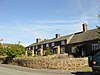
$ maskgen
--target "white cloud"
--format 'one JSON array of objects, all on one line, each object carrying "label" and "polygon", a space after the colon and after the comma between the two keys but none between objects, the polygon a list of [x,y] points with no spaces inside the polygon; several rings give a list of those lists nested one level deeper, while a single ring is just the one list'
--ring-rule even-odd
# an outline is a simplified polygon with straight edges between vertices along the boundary
[{"label": "white cloud", "polygon": [[[81,23],[76,23],[76,24],[67,24],[68,23],[62,25],[62,24],[58,24],[58,25],[49,25],[49,23],[48,22],[52,22],[52,21],[49,21],[45,23],[48,23],[48,24],[45,25],[45,24],[32,25],[30,26],[30,25],[28,27],[24,27],[20,29],[27,34],[26,35],[30,34],[30,36],[34,36],[34,40],[35,38],[43,38],[44,40],[45,38],[53,38],[53,36],[55,35],[55,33],[61,33],[63,35],[63,34],[66,34],[66,35],[73,32],[81,31],[81,27],[82,26]],[[56,21],[58,23],[59,21]],[[63,22],[63,21],[60,21]],[[53,22],[55,22],[53,21]],[[65,22],[65,21],[64,22]],[[67,22],[67,21],[66,22]]]},{"label": "white cloud", "polygon": [[73,23],[71,22],[75,23],[73,22],[79,22],[81,20],[66,20],[68,21],[64,20],[52,20],[44,21],[40,20],[42,21],[34,21],[34,23],[39,24],[43,24],[48,23],[46,24],[51,23],[49,24],[54,23]]},{"label": "white cloud", "polygon": [[[25,46],[29,45],[29,44],[34,42],[36,38],[48,39],[53,38],[54,38],[56,33],[59,33],[64,36],[65,35],[66,35],[77,32],[82,31],[82,20],[83,22],[84,18],[79,18],[79,19],[78,21],[78,17],[76,20],[67,21],[63,20],[55,20],[41,21],[36,21],[32,23],[34,24],[21,24],[19,21],[19,24],[12,27],[13,29],[13,30],[9,30],[11,35],[13,33],[16,33],[12,35],[14,36],[8,36],[7,39],[12,38],[11,40],[15,40],[15,41],[14,42],[18,41],[22,41],[23,42]],[[4,26],[6,27],[2,27],[8,30],[9,29],[10,29],[10,26]],[[91,17],[88,18],[91,19]],[[82,17],[84,17],[83,15]],[[18,39],[16,40],[14,39]],[[18,32],[20,33],[17,33]]]}]

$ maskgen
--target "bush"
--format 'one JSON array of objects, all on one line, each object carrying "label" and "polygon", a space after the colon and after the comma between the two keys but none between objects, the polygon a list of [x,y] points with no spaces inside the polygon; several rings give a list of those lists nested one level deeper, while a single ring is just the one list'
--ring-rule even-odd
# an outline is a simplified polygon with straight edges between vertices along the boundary
[{"label": "bush", "polygon": [[23,46],[21,45],[12,45],[8,48],[7,52],[7,56],[10,57],[19,57],[25,54],[25,50]]},{"label": "bush", "polygon": [[8,45],[6,46],[0,45],[0,56],[3,56],[12,57],[12,58],[21,56],[25,54],[25,48],[21,45],[15,44],[11,44],[13,45]]},{"label": "bush", "polygon": [[47,47],[46,51],[45,56],[50,55],[52,54],[49,47],[48,49]]}]

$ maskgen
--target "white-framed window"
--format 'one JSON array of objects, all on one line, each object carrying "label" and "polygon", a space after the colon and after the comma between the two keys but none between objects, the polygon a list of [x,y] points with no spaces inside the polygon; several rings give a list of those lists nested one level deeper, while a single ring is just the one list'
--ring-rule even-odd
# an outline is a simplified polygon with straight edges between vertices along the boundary
[{"label": "white-framed window", "polygon": [[38,46],[36,46],[36,49],[38,49]]},{"label": "white-framed window", "polygon": [[63,41],[65,40],[61,41],[61,45],[65,45],[65,41]]},{"label": "white-framed window", "polygon": [[74,47],[72,47],[71,52],[74,53],[76,52],[76,48]]},{"label": "white-framed window", "polygon": [[28,49],[29,50],[31,50],[30,46]]},{"label": "white-framed window", "polygon": [[55,46],[55,43],[53,41],[52,46]]},{"label": "white-framed window", "polygon": [[49,47],[49,44],[46,44],[46,47]]},{"label": "white-framed window", "polygon": [[41,48],[43,48],[43,45],[41,45]]},{"label": "white-framed window", "polygon": [[65,52],[65,47],[61,47],[61,52],[59,53],[64,54]]},{"label": "white-framed window", "polygon": [[32,48],[34,51],[34,46]]},{"label": "white-framed window", "polygon": [[95,43],[93,44],[92,45],[92,50],[95,50],[100,49],[100,44],[99,43]]},{"label": "white-framed window", "polygon": [[27,50],[29,50],[28,46],[26,49]]}]

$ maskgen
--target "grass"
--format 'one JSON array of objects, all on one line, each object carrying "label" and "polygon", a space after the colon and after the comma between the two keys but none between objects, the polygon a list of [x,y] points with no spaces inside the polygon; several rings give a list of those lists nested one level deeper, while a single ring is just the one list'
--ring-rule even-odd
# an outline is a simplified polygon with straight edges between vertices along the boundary
[{"label": "grass", "polygon": [[92,68],[90,67],[85,68],[83,71],[86,72],[92,72]]}]

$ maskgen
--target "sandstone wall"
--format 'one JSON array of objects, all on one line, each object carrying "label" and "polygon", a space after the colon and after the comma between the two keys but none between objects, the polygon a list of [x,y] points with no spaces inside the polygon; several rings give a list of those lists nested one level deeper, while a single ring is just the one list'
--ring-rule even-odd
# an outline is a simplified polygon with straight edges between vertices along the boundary
[{"label": "sandstone wall", "polygon": [[68,58],[60,59],[56,59],[48,58],[50,59],[46,58],[35,58],[33,59],[25,58],[23,59],[13,59],[13,62],[11,62],[15,65],[19,65],[20,66],[33,68],[38,69],[60,69],[69,70],[83,67],[88,65],[87,60],[87,58]]}]

